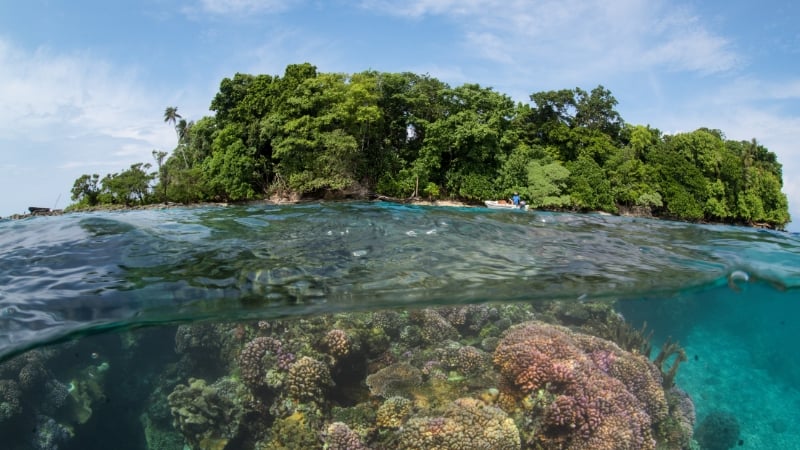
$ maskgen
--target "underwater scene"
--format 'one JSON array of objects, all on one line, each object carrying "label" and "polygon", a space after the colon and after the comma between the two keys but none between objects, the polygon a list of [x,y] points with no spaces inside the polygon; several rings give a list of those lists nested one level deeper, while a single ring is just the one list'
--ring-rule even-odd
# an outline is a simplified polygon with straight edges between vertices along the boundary
[{"label": "underwater scene", "polygon": [[800,449],[800,289],[800,238],[794,234],[749,228],[602,215],[489,210],[485,208],[406,205],[383,202],[322,202],[285,205],[212,206],[75,214],[0,222],[0,448],[11,450],[145,449],[149,450],[346,449]]}]

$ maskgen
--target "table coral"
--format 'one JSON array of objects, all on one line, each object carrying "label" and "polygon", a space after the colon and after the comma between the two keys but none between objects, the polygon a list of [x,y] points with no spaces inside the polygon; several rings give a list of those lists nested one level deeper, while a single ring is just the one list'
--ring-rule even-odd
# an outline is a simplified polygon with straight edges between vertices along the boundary
[{"label": "table coral", "polygon": [[403,362],[396,363],[384,368],[373,374],[367,376],[366,383],[369,388],[372,395],[386,397],[397,395],[407,394],[409,390],[419,386],[422,382],[422,372],[418,369],[410,364]]}]

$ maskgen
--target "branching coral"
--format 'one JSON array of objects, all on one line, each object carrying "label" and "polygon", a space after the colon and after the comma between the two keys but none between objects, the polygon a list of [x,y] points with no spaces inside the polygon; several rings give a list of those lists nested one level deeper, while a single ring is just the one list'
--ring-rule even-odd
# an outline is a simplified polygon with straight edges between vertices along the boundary
[{"label": "branching coral", "polygon": [[464,374],[473,374],[482,371],[491,367],[490,357],[484,352],[472,346],[461,346],[457,344],[455,345],[446,347],[440,350],[442,362],[447,369],[456,370]]}]

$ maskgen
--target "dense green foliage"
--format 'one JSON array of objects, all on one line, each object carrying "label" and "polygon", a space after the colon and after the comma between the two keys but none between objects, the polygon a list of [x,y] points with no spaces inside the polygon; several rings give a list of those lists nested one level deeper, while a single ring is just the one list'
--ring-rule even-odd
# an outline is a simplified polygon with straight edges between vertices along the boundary
[{"label": "dense green foliage", "polygon": [[738,223],[760,223],[782,228],[789,220],[787,199],[782,192],[782,170],[774,154],[754,141],[727,141],[721,131],[704,128],[668,136],[649,126],[626,124],[615,109],[618,101],[601,85],[589,92],[579,88],[533,93],[530,103],[515,103],[507,96],[473,83],[452,87],[427,75],[368,71],[351,75],[320,72],[308,63],[288,66],[283,76],[237,74],[223,80],[210,108],[215,114],[192,123],[181,118],[176,107],[167,107],[163,120],[176,128],[178,144],[165,162],[163,152],[152,152],[159,171],[147,175],[148,164],[138,164],[121,173],[107,176],[82,175],[71,190],[77,204],[158,202],[237,201],[289,193],[316,197],[331,192],[367,190],[394,197],[446,198],[473,201],[507,197],[516,190],[534,207],[574,210],[630,211],[684,220],[705,220]]}]

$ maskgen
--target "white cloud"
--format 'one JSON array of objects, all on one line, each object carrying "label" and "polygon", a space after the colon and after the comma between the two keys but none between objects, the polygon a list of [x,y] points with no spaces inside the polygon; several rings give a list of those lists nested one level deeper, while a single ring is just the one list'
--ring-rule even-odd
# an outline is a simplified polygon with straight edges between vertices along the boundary
[{"label": "white cloud", "polygon": [[601,0],[474,0],[458,1],[414,0],[406,1],[384,0],[367,0],[361,3],[363,7],[386,14],[422,20],[426,16],[444,16],[462,28],[466,48],[472,53],[493,61],[513,65],[549,65],[554,79],[564,79],[564,73],[571,75],[579,68],[601,76],[622,71],[644,71],[652,69],[684,70],[702,73],[713,73],[731,70],[740,59],[728,40],[703,27],[697,17],[669,2],[644,0],[624,0],[612,2]]},{"label": "white cloud", "polygon": [[94,59],[84,54],[56,54],[44,48],[31,52],[16,49],[8,42],[0,39],[0,94],[4,104],[0,111],[0,137],[33,139],[72,138],[88,135],[95,135],[165,144],[171,131],[153,127],[160,118],[153,105],[158,103],[152,95],[138,85],[135,72],[117,69],[105,61]]},{"label": "white cloud", "polygon": [[[199,8],[201,12],[214,15],[227,16],[236,15],[241,16],[258,13],[278,13],[289,9],[302,2],[302,0],[200,0],[199,4]],[[185,10],[188,12],[197,10],[193,8]]]},{"label": "white cloud", "polygon": [[122,170],[137,162],[150,162],[153,148],[170,149],[175,145],[175,131],[163,123],[163,110],[171,97],[146,88],[135,70],[120,68],[84,53],[58,53],[46,48],[27,51],[0,37],[0,96],[3,100],[0,110],[0,140],[2,144],[0,188],[1,192],[25,192],[25,196],[13,196],[3,199],[1,215],[17,212],[28,203],[51,204],[59,192],[63,207],[68,201],[68,192],[75,178],[85,172],[105,174]]}]

